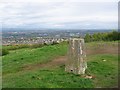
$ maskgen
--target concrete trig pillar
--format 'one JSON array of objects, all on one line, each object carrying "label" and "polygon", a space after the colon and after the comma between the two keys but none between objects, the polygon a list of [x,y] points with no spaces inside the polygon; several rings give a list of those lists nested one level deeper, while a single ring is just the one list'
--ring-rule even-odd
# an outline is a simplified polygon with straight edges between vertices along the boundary
[{"label": "concrete trig pillar", "polygon": [[87,67],[87,63],[85,59],[86,59],[86,56],[84,43],[84,39],[78,38],[74,38],[69,40],[68,54],[68,58],[66,62],[65,70],[66,72],[70,72],[76,74],[84,74]]}]

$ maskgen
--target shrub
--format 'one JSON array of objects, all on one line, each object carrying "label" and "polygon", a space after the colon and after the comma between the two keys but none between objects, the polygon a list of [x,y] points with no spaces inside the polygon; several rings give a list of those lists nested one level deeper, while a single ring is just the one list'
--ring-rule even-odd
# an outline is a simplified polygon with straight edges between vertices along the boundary
[{"label": "shrub", "polygon": [[39,48],[45,46],[42,44],[31,44],[33,45],[29,45],[28,48]]},{"label": "shrub", "polygon": [[0,56],[6,55],[10,53],[9,52],[7,49],[0,49]]},{"label": "shrub", "polygon": [[116,31],[111,31],[113,32],[109,32],[99,33],[89,34],[87,33],[84,38],[85,40],[85,42],[98,41],[113,41],[120,40],[120,32]]}]

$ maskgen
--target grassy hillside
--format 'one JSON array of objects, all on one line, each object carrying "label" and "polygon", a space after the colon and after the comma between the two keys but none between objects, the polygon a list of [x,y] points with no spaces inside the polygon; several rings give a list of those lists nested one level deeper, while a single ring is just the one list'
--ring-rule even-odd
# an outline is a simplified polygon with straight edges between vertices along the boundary
[{"label": "grassy hillside", "polygon": [[11,73],[14,72],[14,73],[22,69],[22,67],[24,67],[26,65],[38,63],[45,63],[59,56],[65,55],[67,51],[67,44],[63,43],[56,45],[45,46],[40,48],[33,49],[27,48],[15,50],[10,51],[10,54],[9,54],[5,56],[3,56],[3,74]]},{"label": "grassy hillside", "polygon": [[[30,49],[32,48],[27,48],[16,50],[11,50],[10,53],[4,56],[2,56],[3,60],[3,88],[84,88],[103,87],[117,87],[118,83],[117,81],[118,79],[118,54],[112,51],[116,50],[117,44],[117,42],[109,42],[109,44],[105,42],[103,42],[104,48],[104,53],[100,52],[99,53],[99,48],[95,47],[97,44],[97,46],[101,45],[97,42],[93,43],[87,43],[86,46],[88,51],[87,52],[87,56],[88,68],[86,72],[86,75],[91,75],[95,77],[96,78],[91,79],[87,79],[79,75],[76,75],[68,73],[64,71],[65,65],[66,56],[67,52],[67,43],[61,43],[61,44],[45,46],[40,48]],[[96,50],[97,52],[97,53],[95,52]],[[103,47],[102,45],[101,48]],[[112,46],[112,49],[109,48],[111,48]]]}]

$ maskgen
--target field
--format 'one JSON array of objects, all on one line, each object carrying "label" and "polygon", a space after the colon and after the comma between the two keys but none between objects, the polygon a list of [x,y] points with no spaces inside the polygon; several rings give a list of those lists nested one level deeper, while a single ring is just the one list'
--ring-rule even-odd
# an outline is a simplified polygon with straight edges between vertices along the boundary
[{"label": "field", "polygon": [[85,78],[81,75],[76,75],[69,73],[65,72],[64,67],[65,69],[65,62],[67,58],[67,46],[68,44],[64,42],[64,43],[53,45],[49,45],[38,48],[23,48],[14,50],[10,50],[10,53],[4,56],[2,56],[2,61],[3,77],[2,75],[3,83],[3,88],[95,88],[114,87],[118,87],[118,42],[96,42],[86,43],[87,62],[88,66],[87,70],[86,71],[86,75],[90,75],[95,77],[93,79]]}]

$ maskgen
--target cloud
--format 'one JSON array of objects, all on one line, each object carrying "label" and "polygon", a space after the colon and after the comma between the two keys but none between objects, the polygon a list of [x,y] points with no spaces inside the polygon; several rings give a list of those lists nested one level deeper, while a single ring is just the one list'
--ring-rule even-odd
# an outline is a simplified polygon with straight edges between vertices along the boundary
[{"label": "cloud", "polygon": [[117,2],[77,2],[68,2],[64,1],[62,2],[38,2],[40,3],[33,2],[35,3],[27,2],[20,2],[22,3],[16,2],[3,2],[0,7],[1,15],[0,17],[2,20],[3,27],[22,27],[26,28],[30,27],[32,28],[36,27],[41,28],[74,28],[72,29],[76,28],[80,29],[84,28],[117,28],[118,16],[117,7],[118,9]]},{"label": "cloud", "polygon": [[1,0],[1,2],[118,2],[120,0]]}]

